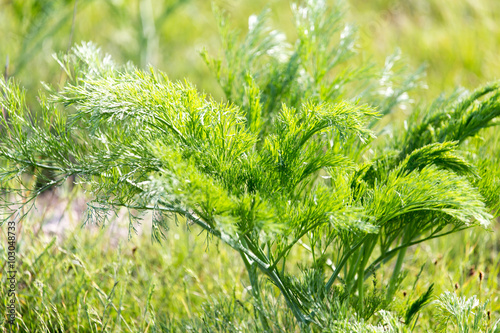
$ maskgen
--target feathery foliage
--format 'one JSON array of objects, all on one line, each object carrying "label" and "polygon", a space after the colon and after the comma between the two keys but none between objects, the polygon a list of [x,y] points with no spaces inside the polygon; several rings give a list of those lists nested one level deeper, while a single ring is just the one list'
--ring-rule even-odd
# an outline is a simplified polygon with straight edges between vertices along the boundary
[{"label": "feathery foliage", "polygon": [[451,322],[458,332],[496,332],[499,321],[498,321],[491,326],[487,323],[486,312],[487,303],[480,304],[479,300],[474,296],[470,298],[460,297],[453,293],[449,292],[444,292],[436,301],[439,310],[438,315],[441,320],[441,331],[447,331],[450,323]]},{"label": "feathery foliage", "polygon": [[[207,240],[218,239],[238,252],[248,272],[262,330],[270,330],[272,324],[264,311],[261,275],[278,289],[296,321],[303,327],[312,323],[318,327],[363,331],[363,321],[377,313],[365,282],[385,263],[397,258],[382,303],[389,306],[397,289],[407,248],[475,225],[487,227],[497,204],[491,187],[480,180],[492,165],[485,160],[464,156],[459,150],[484,128],[494,125],[500,111],[498,83],[436,102],[421,116],[414,114],[410,127],[394,136],[400,138],[381,148],[374,134],[378,118],[387,115],[416,84],[418,73],[411,75],[398,86],[379,94],[391,79],[386,76],[395,58],[390,58],[383,70],[377,71],[371,63],[349,64],[356,54],[354,29],[341,21],[341,11],[320,1],[310,1],[294,8],[298,40],[291,46],[283,41],[284,36],[268,27],[265,14],[250,18],[249,33],[242,40],[228,28],[224,15],[218,13],[226,60],[215,60],[203,53],[226,94],[227,102],[218,102],[200,93],[189,82],[172,82],[159,70],[141,71],[131,65],[119,66],[92,44],[83,44],[57,59],[70,79],[60,91],[49,89],[40,95],[40,109],[35,112],[27,107],[22,89],[13,79],[0,83],[0,106],[5,111],[0,146],[3,221],[18,217],[42,192],[73,177],[93,196],[87,215],[89,221],[104,224],[110,213],[125,208],[131,213],[130,231],[134,230],[143,212],[153,212],[153,239],[165,239],[169,220],[182,218],[206,232]],[[304,245],[310,253],[310,262],[301,277],[287,260],[292,249]],[[389,313],[378,311],[381,320],[398,332],[408,329]],[[407,325],[430,296],[425,297],[407,314]],[[39,186],[27,188],[27,175],[34,176]],[[218,313],[207,312],[207,320],[218,322]],[[325,311],[341,316],[331,324]],[[351,325],[350,319],[354,312],[362,320]],[[327,301],[333,296],[338,304],[333,308]]]}]

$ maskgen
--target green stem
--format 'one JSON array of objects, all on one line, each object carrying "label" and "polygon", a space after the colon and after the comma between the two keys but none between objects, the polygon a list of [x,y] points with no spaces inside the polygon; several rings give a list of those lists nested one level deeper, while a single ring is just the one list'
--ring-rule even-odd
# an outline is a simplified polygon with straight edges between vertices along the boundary
[{"label": "green stem", "polygon": [[359,307],[359,314],[362,318],[364,315],[364,265],[360,265],[359,268],[357,283],[358,283]]},{"label": "green stem", "polygon": [[[300,301],[296,298],[291,290],[291,288],[284,283],[282,278],[279,274],[278,269],[275,265],[271,266],[268,263],[268,259],[262,251],[260,247],[252,242],[251,240],[246,237],[242,239],[243,244],[247,247],[250,253],[265,265],[260,264],[256,262],[257,265],[263,273],[269,277],[278,288],[285,299],[288,306],[291,310],[297,320],[302,323],[307,323],[310,321],[304,315],[301,305]],[[253,258],[249,256],[250,259],[254,259]],[[247,252],[244,253],[248,256]]]},{"label": "green stem", "polygon": [[294,296],[289,287],[286,287],[278,273],[275,268],[270,274],[267,274],[270,278],[278,288],[285,299],[288,306],[291,310],[297,320],[301,323],[308,324],[311,320],[305,316],[301,307],[301,302]]},{"label": "green stem", "polygon": [[356,284],[356,275],[358,272],[360,265],[360,261],[362,260],[363,248],[358,250],[356,255],[352,254],[351,258],[356,260],[351,260],[350,264],[346,267],[345,284],[348,294],[352,294],[351,291],[354,287]]},{"label": "green stem", "polygon": [[391,302],[394,295],[396,291],[397,283],[400,273],[402,269],[404,259],[406,254],[407,246],[403,246],[404,245],[408,243],[406,235],[403,235],[402,244],[403,247],[400,249],[398,255],[396,263],[394,268],[393,273],[389,282],[388,288],[386,296],[386,302],[389,303]]},{"label": "green stem", "polygon": [[265,331],[270,331],[270,327],[264,312],[264,307],[263,302],[261,296],[256,266],[251,264],[248,259],[244,253],[240,252],[242,258],[249,276],[249,278],[252,290],[252,294],[258,306],[257,311],[259,315],[259,318]]},{"label": "green stem", "polygon": [[416,241],[408,242],[397,247],[380,255],[365,271],[365,275],[378,269],[382,263],[385,263],[394,257],[401,249],[422,243],[427,241],[433,239],[441,237],[467,229],[468,227],[457,227],[449,231],[437,234],[437,233],[428,237],[417,240]]},{"label": "green stem", "polygon": [[359,301],[359,312],[360,316],[364,317],[364,287],[365,273],[365,269],[376,245],[379,236],[375,234],[367,237],[362,249],[362,253],[363,253],[361,265],[358,268],[358,277],[357,281],[358,285]]},{"label": "green stem", "polygon": [[350,258],[353,253],[363,244],[366,239],[368,235],[364,237],[357,243],[352,247],[351,247],[347,253],[345,253],[341,260],[339,264],[336,268],[334,272],[329,279],[325,286],[326,291],[329,292],[334,283],[338,276],[341,270]]}]

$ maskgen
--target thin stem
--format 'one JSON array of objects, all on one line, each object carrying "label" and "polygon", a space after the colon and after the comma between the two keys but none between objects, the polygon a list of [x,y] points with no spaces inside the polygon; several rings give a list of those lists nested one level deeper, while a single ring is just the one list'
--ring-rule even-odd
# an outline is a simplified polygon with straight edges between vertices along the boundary
[{"label": "thin stem", "polygon": [[[364,265],[360,265],[359,267],[357,283],[358,285],[358,293],[359,297],[358,301],[359,307],[359,314],[362,318],[364,315]],[[363,262],[365,261],[364,259]]]},{"label": "thin stem", "polygon": [[378,269],[382,263],[384,263],[393,258],[401,249],[415,245],[426,241],[432,239],[437,238],[467,229],[465,228],[455,228],[445,233],[437,234],[433,235],[426,238],[424,238],[401,245],[391,250],[386,252],[382,255],[377,258],[365,271],[365,275]]},{"label": "thin stem", "polygon": [[240,252],[240,254],[244,263],[249,276],[249,278],[252,290],[252,294],[258,306],[257,311],[259,314],[259,318],[262,324],[265,331],[270,331],[270,327],[264,312],[264,305],[261,296],[259,283],[257,274],[256,267],[250,263],[248,259],[244,253]]},{"label": "thin stem", "polygon": [[[396,290],[397,284],[398,279],[403,265],[404,259],[406,254],[407,246],[403,246],[399,251],[397,260],[390,280],[389,283],[386,295],[386,302],[389,303],[391,302]],[[408,243],[407,238],[408,238],[408,234],[403,234],[402,244],[406,244]]]},{"label": "thin stem", "polygon": [[348,252],[344,254],[341,261],[329,279],[325,286],[326,292],[329,292],[334,283],[338,276],[341,270],[350,258],[353,253],[362,245],[368,236],[369,235],[365,235],[361,240],[352,247],[350,248]]},{"label": "thin stem", "polygon": [[361,265],[359,265],[357,283],[358,283],[359,303],[360,307],[359,308],[359,312],[361,316],[364,316],[364,290],[365,272],[365,268],[372,253],[377,243],[378,235],[371,235],[365,242],[363,246],[362,253],[363,253]]},{"label": "thin stem", "polygon": [[304,323],[306,324],[310,322],[309,318],[305,316],[301,307],[301,302],[291,293],[291,289],[286,286],[283,282],[276,269],[268,275],[281,292],[288,306],[291,310],[295,317],[300,323]]},{"label": "thin stem", "polygon": [[304,230],[283,250],[280,253],[274,261],[272,265],[271,264],[271,269],[274,269],[282,258],[286,257],[290,249],[305,235],[310,231],[322,224],[324,222],[317,222],[312,225]]}]

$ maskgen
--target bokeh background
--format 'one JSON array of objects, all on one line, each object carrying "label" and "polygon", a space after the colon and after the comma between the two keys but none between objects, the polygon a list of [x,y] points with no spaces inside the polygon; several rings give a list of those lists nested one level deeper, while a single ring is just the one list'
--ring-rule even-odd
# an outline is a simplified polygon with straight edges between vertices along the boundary
[{"label": "bokeh background", "polygon": [[[265,8],[271,8],[271,16],[277,28],[291,36],[292,22],[290,2],[285,0],[264,1],[260,0],[248,1],[154,0],[3,0],[0,3],[0,63],[4,64],[9,55],[9,75],[14,75],[29,88],[38,81],[57,82],[58,65],[53,61],[52,54],[56,52],[66,52],[71,45],[85,41],[94,41],[117,60],[123,62],[130,61],[141,68],[150,65],[166,72],[173,79],[189,78],[201,88],[213,93],[217,92],[215,83],[198,53],[204,47],[213,55],[221,49],[216,24],[212,11],[213,4],[225,9],[232,17],[232,25],[244,32],[247,28],[249,15],[259,13]],[[496,79],[500,70],[498,58],[500,41],[500,2],[493,0],[391,0],[375,0],[371,1],[351,0],[346,3],[346,14],[349,21],[356,23],[360,31],[359,50],[380,63],[398,47],[409,63],[414,68],[426,63],[430,96],[457,85],[472,88],[482,83]]]},{"label": "bokeh background", "polygon": [[[152,331],[154,327],[167,327],[173,319],[189,321],[204,312],[203,304],[221,297],[235,298],[243,302],[249,298],[245,273],[238,257],[226,251],[223,244],[208,241],[195,229],[190,231],[180,220],[178,226],[173,222],[167,241],[161,244],[152,243],[149,231],[150,222],[146,216],[136,235],[128,238],[127,214],[117,214],[105,228],[83,224],[87,198],[77,185],[67,184],[61,188],[45,194],[38,200],[37,208],[20,223],[18,230],[19,278],[18,293],[23,329],[33,332],[60,325],[70,330],[123,332]],[[64,83],[65,77],[52,55],[67,52],[70,46],[92,40],[119,62],[130,62],[141,68],[152,66],[167,73],[171,79],[188,79],[200,89],[221,100],[222,92],[198,53],[205,47],[213,56],[221,53],[216,21],[212,13],[213,3],[231,15],[230,24],[244,33],[248,28],[248,17],[269,7],[275,27],[293,40],[293,24],[289,1],[243,1],[165,0],[0,0],[0,60],[3,75],[19,80],[27,90],[29,102],[34,106],[42,81],[57,87]],[[359,30],[358,50],[362,56],[382,65],[388,55],[399,49],[410,70],[425,64],[427,74],[419,88],[411,93],[416,106],[460,86],[470,89],[500,78],[500,0],[351,0],[346,3],[346,20],[355,23]],[[495,225],[492,232],[474,229],[414,248],[407,268],[409,276],[416,276],[423,266],[428,280],[433,281],[438,294],[445,290],[457,289],[464,296],[478,295],[482,301],[490,300],[490,310],[494,317],[500,308],[499,294],[500,246],[499,228]],[[414,279],[409,279],[406,287],[409,293],[426,291],[428,283],[422,282],[412,286]],[[404,304],[406,295],[398,295],[400,302]],[[4,276],[0,293],[5,293]],[[430,320],[422,327],[433,327]],[[5,250],[2,246],[0,256],[5,257]],[[485,275],[479,282],[479,271]],[[2,227],[2,241],[6,235]]]}]

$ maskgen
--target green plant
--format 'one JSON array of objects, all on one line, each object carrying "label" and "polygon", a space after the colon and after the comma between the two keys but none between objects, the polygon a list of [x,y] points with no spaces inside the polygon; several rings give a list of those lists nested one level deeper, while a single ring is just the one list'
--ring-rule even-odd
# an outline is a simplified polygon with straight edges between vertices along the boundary
[{"label": "green plant", "polygon": [[[487,226],[492,217],[484,201],[494,204],[495,188],[481,181],[481,173],[497,174],[499,170],[476,166],[491,157],[469,157],[458,150],[467,150],[468,141],[500,116],[498,84],[438,100],[427,110],[413,113],[408,129],[394,128],[394,139],[381,135],[376,140],[377,118],[391,114],[416,85],[418,73],[399,81],[390,75],[395,57],[390,57],[382,71],[369,64],[356,64],[355,36],[351,27],[344,27],[338,7],[326,7],[323,2],[310,1],[295,8],[298,40],[292,47],[285,44],[279,34],[267,28],[264,14],[251,20],[250,32],[241,44],[220,16],[226,60],[212,59],[204,52],[207,63],[214,69],[229,102],[218,102],[197,92],[188,82],[171,82],[164,73],[117,65],[91,44],[84,44],[58,59],[70,80],[62,90],[40,95],[39,118],[24,103],[24,93],[13,80],[0,83],[2,94],[0,105],[9,117],[4,118],[0,144],[5,220],[16,217],[44,191],[73,177],[95,197],[88,209],[88,221],[105,224],[110,213],[124,208],[130,211],[131,232],[143,211],[153,212],[153,239],[164,239],[169,220],[181,218],[205,231],[207,240],[218,239],[237,251],[246,267],[262,328],[269,331],[260,276],[265,276],[278,289],[299,324],[334,327],[343,321],[350,326],[351,313],[356,312],[359,326],[377,310],[372,304],[365,281],[389,260],[397,258],[379,309],[387,309],[400,283],[403,264],[408,247],[477,225]],[[300,245],[309,251],[302,275],[294,273],[288,254]],[[27,173],[45,181],[41,188],[25,187]],[[382,321],[394,323],[394,331],[407,329],[387,312],[381,311]],[[339,322],[329,323],[324,308],[341,315]],[[336,307],[325,306],[333,296],[338,303]],[[337,32],[338,40],[331,39],[331,31]]]},{"label": "green plant", "polygon": [[497,327],[500,322],[499,320],[491,325],[487,321],[486,308],[488,302],[481,304],[480,303],[476,296],[467,299],[464,297],[458,297],[455,293],[445,292],[435,301],[438,308],[438,317],[442,320],[440,326],[442,331],[448,331],[448,328],[450,321],[459,333],[468,332],[497,332]]}]

